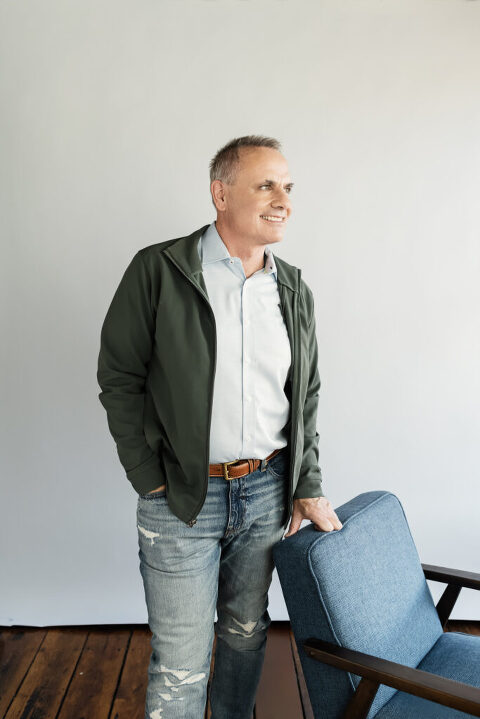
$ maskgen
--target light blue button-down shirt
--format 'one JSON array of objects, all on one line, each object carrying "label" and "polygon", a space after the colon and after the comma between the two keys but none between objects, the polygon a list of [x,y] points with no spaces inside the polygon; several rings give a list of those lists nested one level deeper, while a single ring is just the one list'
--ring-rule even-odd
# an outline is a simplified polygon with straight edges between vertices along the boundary
[{"label": "light blue button-down shirt", "polygon": [[290,404],[284,389],[291,362],[291,350],[287,330],[281,313],[275,261],[270,248],[265,246],[265,266],[247,278],[240,258],[231,256],[213,221],[199,240],[198,249],[210,303],[215,316],[217,335],[217,355],[210,437],[210,464],[248,458],[263,459],[276,449],[285,446],[289,440],[284,428],[289,416]]}]

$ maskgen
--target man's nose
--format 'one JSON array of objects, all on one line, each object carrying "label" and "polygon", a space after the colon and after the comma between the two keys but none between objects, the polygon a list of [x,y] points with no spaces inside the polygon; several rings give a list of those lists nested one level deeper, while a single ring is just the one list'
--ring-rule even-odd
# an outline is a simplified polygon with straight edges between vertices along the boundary
[{"label": "man's nose", "polygon": [[283,208],[290,211],[291,205],[290,199],[288,193],[282,190],[276,192],[276,194],[272,201],[272,206],[279,208]]}]

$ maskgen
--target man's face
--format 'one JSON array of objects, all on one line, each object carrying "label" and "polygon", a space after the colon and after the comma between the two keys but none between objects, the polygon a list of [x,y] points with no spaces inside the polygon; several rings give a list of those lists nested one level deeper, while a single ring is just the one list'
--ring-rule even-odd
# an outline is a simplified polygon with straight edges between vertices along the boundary
[{"label": "man's face", "polygon": [[232,186],[216,181],[211,185],[217,199],[218,220],[232,232],[246,240],[250,239],[253,244],[267,244],[280,241],[283,237],[287,221],[291,213],[291,203],[289,195],[293,184],[290,179],[286,160],[280,152],[271,148],[261,147],[257,148],[239,148],[240,159],[237,169],[236,180]]}]

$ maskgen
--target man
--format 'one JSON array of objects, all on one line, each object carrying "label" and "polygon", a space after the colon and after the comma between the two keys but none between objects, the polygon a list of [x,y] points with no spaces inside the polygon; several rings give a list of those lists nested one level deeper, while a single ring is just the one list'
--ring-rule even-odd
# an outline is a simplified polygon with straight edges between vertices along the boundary
[{"label": "man", "polygon": [[[261,136],[247,136],[230,141],[210,162],[211,196],[218,218],[189,235],[139,249],[126,270],[103,322],[97,376],[111,434],[116,441],[119,458],[138,497],[137,511],[140,569],[144,585],[152,643],[145,717],[151,719],[202,719],[209,686],[212,719],[250,719],[261,672],[270,617],[266,607],[273,569],[272,550],[290,520],[289,536],[297,532],[303,519],[310,519],[319,531],[341,530],[341,522],[321,490],[316,423],[319,386],[313,295],[296,268],[273,254],[270,246],[281,242],[291,210],[291,180],[278,140]],[[213,678],[208,686],[214,628],[217,638]]]}]

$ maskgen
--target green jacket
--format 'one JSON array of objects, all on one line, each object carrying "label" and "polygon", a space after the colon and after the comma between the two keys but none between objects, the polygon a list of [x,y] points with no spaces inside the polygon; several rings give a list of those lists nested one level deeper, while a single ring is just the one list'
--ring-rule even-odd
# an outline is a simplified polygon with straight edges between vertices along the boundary
[{"label": "green jacket", "polygon": [[[190,526],[194,525],[205,501],[209,478],[209,439],[216,360],[216,330],[214,314],[209,301],[197,247],[200,236],[207,229],[206,225],[189,235],[151,245],[139,250],[129,264],[113,297],[102,326],[97,376],[101,392],[98,397],[106,411],[109,429],[116,443],[119,458],[133,487],[138,494],[144,494],[166,482],[167,505],[176,516]],[[301,277],[301,270],[281,259],[274,254],[281,307],[291,345],[292,363],[285,387],[290,403],[290,414],[287,425],[290,450],[289,494],[284,517],[285,528],[290,520],[294,499],[321,496],[321,471],[318,464],[318,434],[316,430],[318,395],[320,386],[313,293]]]}]

